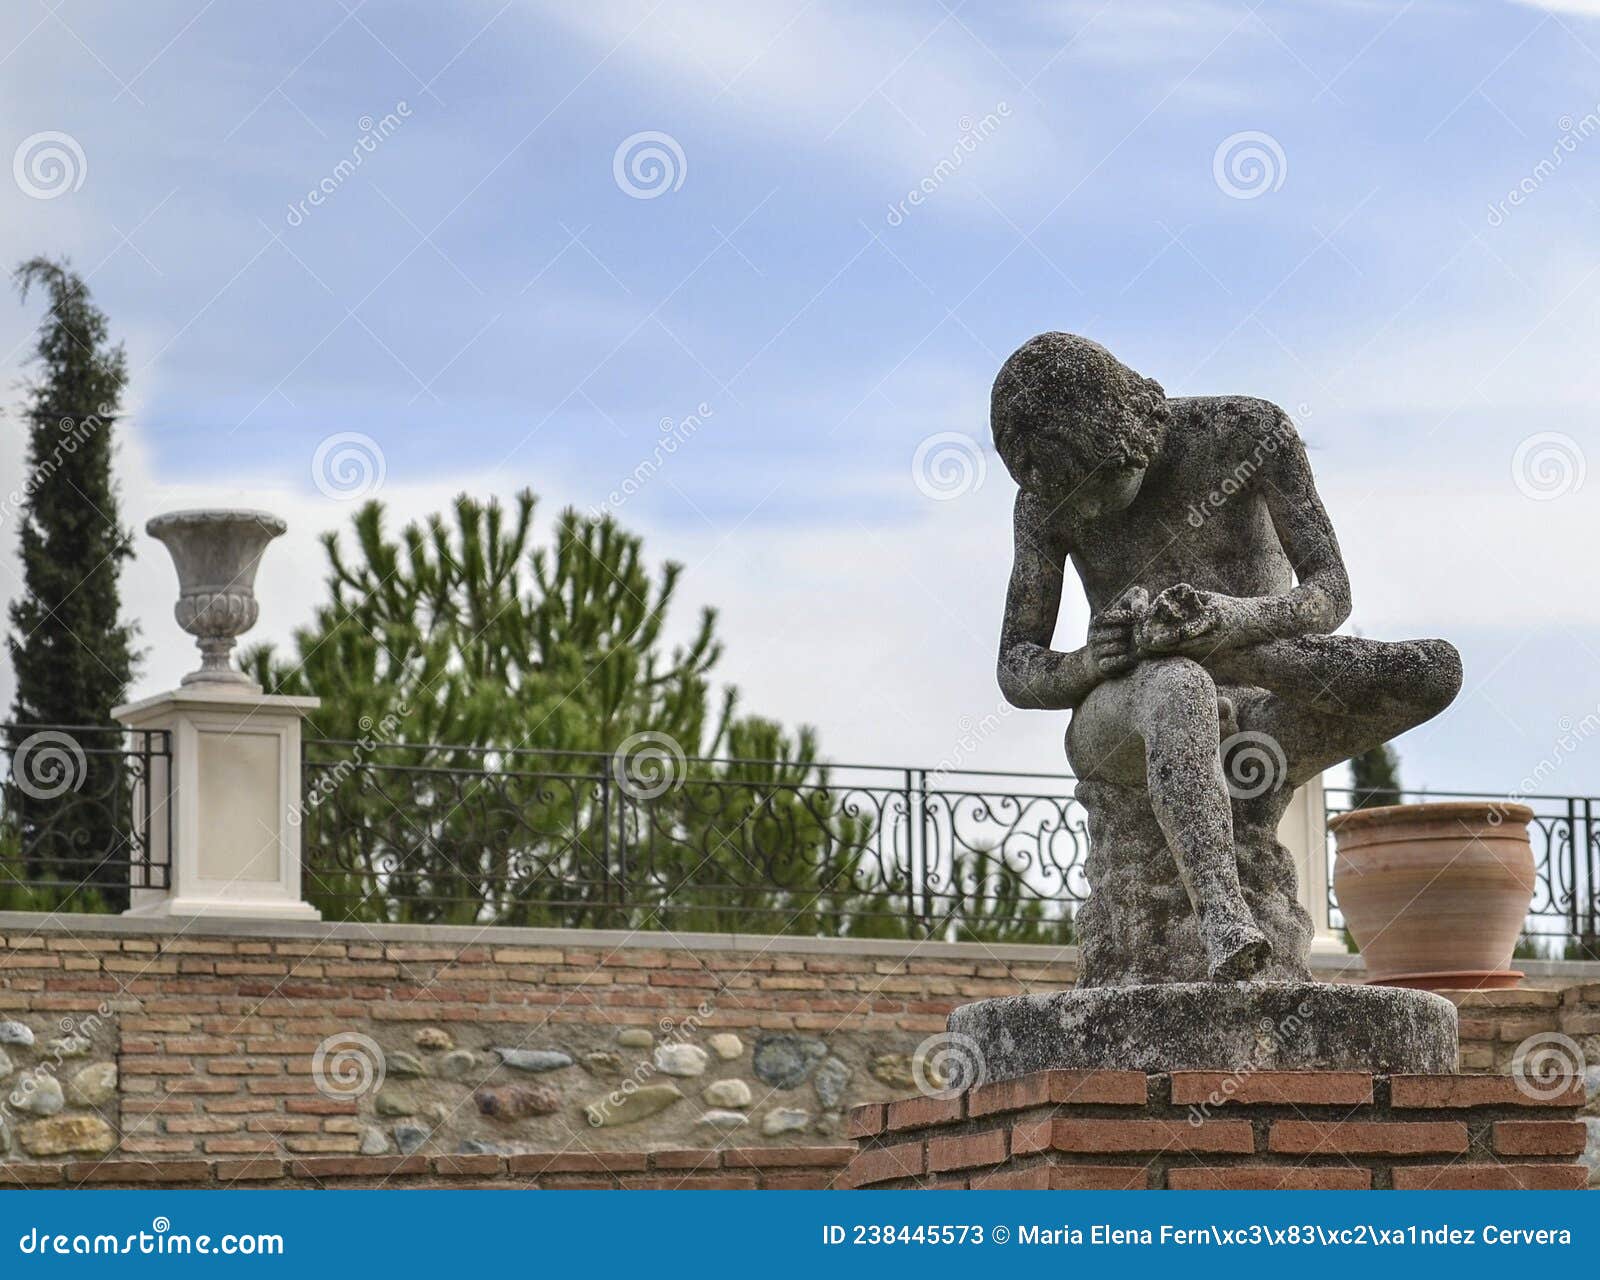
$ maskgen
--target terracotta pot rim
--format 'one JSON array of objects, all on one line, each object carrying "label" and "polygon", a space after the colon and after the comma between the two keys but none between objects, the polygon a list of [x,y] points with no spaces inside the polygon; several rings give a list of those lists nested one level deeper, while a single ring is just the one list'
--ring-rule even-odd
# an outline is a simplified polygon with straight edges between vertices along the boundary
[{"label": "terracotta pot rim", "polygon": [[1526,976],[1522,970],[1507,968],[1498,970],[1452,970],[1387,974],[1368,978],[1365,985],[1391,986],[1430,990],[1495,990],[1515,988]]},{"label": "terracotta pot rim", "polygon": [[1337,833],[1343,830],[1396,825],[1419,821],[1436,822],[1475,820],[1488,824],[1493,814],[1499,814],[1502,821],[1493,825],[1504,825],[1508,822],[1527,824],[1534,819],[1531,807],[1508,800],[1504,801],[1453,801],[1383,806],[1352,810],[1337,814],[1328,820],[1328,829]]}]

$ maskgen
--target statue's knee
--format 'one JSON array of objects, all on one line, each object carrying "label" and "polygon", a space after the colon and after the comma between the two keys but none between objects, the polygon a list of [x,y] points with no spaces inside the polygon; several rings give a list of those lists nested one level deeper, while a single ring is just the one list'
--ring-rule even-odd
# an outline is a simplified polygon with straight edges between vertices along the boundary
[{"label": "statue's knee", "polygon": [[1463,669],[1459,652],[1451,643],[1440,639],[1431,639],[1416,642],[1420,655],[1422,673],[1419,682],[1419,693],[1430,714],[1435,714],[1449,705],[1460,691],[1463,679]]},{"label": "statue's knee", "polygon": [[1182,656],[1148,661],[1141,666],[1147,687],[1153,690],[1166,706],[1182,706],[1214,717],[1217,710],[1215,684],[1209,672],[1197,662]]}]

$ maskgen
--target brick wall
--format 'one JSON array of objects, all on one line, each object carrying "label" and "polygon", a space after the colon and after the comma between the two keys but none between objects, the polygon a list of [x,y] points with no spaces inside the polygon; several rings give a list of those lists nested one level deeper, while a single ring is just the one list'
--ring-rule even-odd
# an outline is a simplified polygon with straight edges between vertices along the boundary
[{"label": "brick wall", "polygon": [[[911,1056],[957,1002],[1071,984],[1072,957],[1058,949],[689,937],[308,925],[172,927],[101,918],[0,916],[0,1043],[12,1068],[0,1083],[0,1160],[82,1166],[105,1160],[298,1160],[322,1156],[515,1156],[544,1151],[607,1155],[648,1150],[793,1150],[840,1143],[849,1106],[912,1092]],[[63,1020],[93,1025],[98,1039],[85,1057],[62,1060],[49,1046]],[[80,1071],[115,1065],[114,1092],[96,1102],[73,1085]],[[18,1085],[49,1077],[60,1083],[60,1106],[40,1110],[36,1090],[16,1106]],[[544,1071],[509,1066],[494,1049],[531,1051]],[[33,1044],[3,1044],[6,1024],[25,1028]],[[381,1088],[368,1087],[380,1058],[385,1076]]]},{"label": "brick wall", "polygon": [[294,1158],[256,1157],[225,1159],[171,1158],[152,1160],[114,1158],[65,1162],[31,1162],[0,1166],[1,1185],[53,1188],[88,1186],[103,1190],[156,1185],[189,1189],[218,1188],[501,1188],[509,1185],[540,1189],[734,1189],[789,1190],[826,1189],[837,1185],[856,1149],[853,1145],[818,1147],[703,1149],[498,1156],[490,1154],[400,1157],[322,1156]]},{"label": "brick wall", "polygon": [[[77,1181],[105,1161],[206,1162],[209,1170],[317,1160],[477,1157],[506,1160],[545,1151],[610,1160],[641,1152],[799,1150],[844,1144],[847,1109],[915,1093],[910,1060],[956,1003],[1071,985],[1076,957],[1071,948],[339,925],[194,924],[0,914],[0,1162],[55,1169]],[[1464,1068],[1505,1070],[1518,1043],[1534,1032],[1561,1030],[1600,1063],[1600,983],[1556,989],[1472,994],[1461,998]],[[548,1070],[524,1070],[501,1062],[494,1048],[533,1051]],[[365,1087],[359,1068],[377,1065],[385,1067],[382,1088]]]},{"label": "brick wall", "polygon": [[1576,1119],[1585,1091],[1577,1081],[1548,1096],[1534,1096],[1508,1078],[1482,1075],[1377,1077],[1355,1072],[1177,1072],[1161,1075],[1114,1071],[1053,1071],[980,1087],[963,1096],[871,1104],[852,1111],[850,1129],[863,1145],[841,1182],[864,1188],[1083,1189],[1575,1189],[1586,1185],[1587,1171],[1574,1159],[1585,1147],[1585,1126]]},{"label": "brick wall", "polygon": [[1523,988],[1508,990],[1458,993],[1452,997],[1458,1007],[1462,1070],[1509,1072],[1520,1048],[1536,1037],[1546,1037],[1553,1032],[1563,1035],[1587,1063],[1600,1066],[1600,983],[1590,981],[1555,989]]}]

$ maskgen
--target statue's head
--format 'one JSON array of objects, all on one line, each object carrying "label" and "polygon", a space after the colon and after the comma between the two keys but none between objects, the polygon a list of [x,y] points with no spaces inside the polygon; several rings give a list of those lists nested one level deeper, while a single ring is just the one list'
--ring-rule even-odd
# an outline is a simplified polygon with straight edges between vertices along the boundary
[{"label": "statue's head", "polygon": [[996,450],[1020,487],[1089,517],[1126,508],[1136,497],[1146,471],[1161,449],[1169,414],[1163,388],[1120,363],[1104,347],[1076,335],[1051,331],[1029,340],[1008,358],[994,383],[991,400],[991,422]]}]

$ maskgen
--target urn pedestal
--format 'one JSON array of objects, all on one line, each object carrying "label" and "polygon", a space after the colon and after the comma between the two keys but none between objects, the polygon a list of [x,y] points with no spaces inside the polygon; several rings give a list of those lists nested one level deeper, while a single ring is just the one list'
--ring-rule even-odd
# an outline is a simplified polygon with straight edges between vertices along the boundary
[{"label": "urn pedestal", "polygon": [[136,878],[127,915],[148,916],[318,920],[321,913],[302,899],[301,805],[301,729],[303,716],[320,705],[318,698],[253,695],[247,690],[196,684],[114,709],[113,715],[128,728],[166,730],[170,735],[171,755],[153,763],[153,775],[145,784],[159,800],[152,810],[150,859],[168,867],[166,890],[142,888]]},{"label": "urn pedestal", "polygon": [[148,866],[135,865],[128,915],[318,920],[321,913],[301,899],[301,727],[303,717],[320,704],[318,698],[264,695],[256,683],[228,663],[236,638],[256,622],[259,612],[254,583],[264,548],[287,528],[281,519],[262,511],[218,509],[176,512],[152,518],[145,528],[170,551],[180,580],[175,615],[182,628],[197,638],[203,665],[182,678],[180,688],[113,709],[112,716],[130,729],[166,731],[171,751],[153,762],[137,806],[150,805],[149,864],[166,867],[165,889],[152,889]]}]

